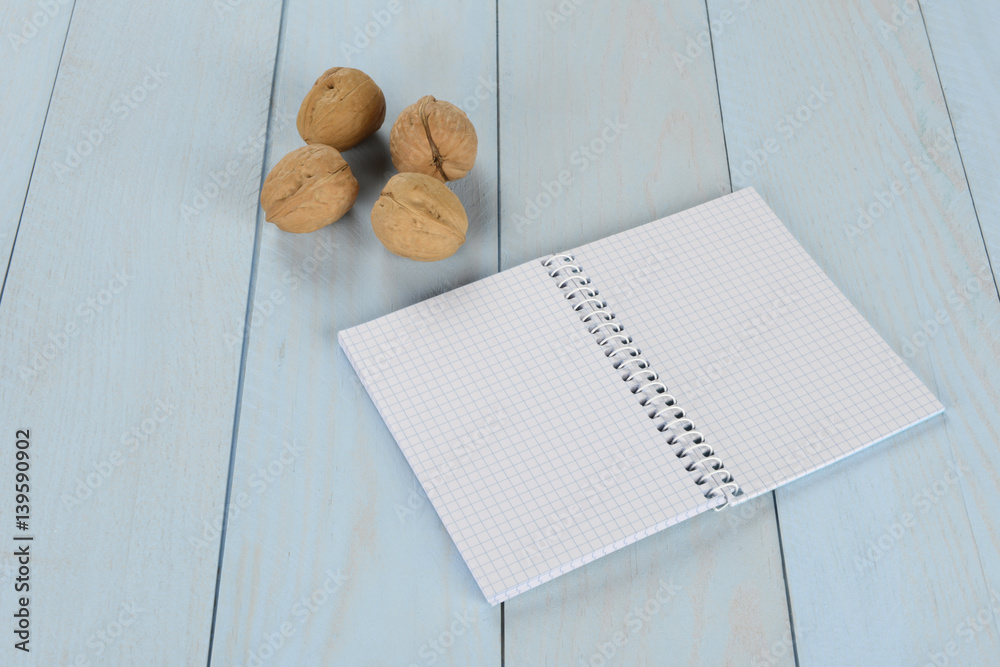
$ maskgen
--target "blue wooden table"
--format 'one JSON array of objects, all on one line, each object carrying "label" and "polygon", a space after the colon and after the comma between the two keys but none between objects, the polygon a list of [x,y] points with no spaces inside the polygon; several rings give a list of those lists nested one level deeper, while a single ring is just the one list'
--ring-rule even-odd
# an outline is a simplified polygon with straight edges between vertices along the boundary
[{"label": "blue wooden table", "polygon": [[[217,0],[195,3],[41,0],[2,4],[0,253],[7,268],[0,297],[0,453],[2,459],[0,610],[12,629],[19,569],[13,553],[15,430],[31,430],[31,653],[23,654],[4,631],[3,665],[671,665],[986,665],[1000,662],[1000,315],[995,265],[1000,253],[1000,6],[994,0],[751,0],[418,2],[414,0]],[[537,256],[650,221],[748,185],[754,185],[833,280],[947,407],[947,416],[721,516],[712,512],[656,535],[495,607],[489,607],[335,341],[337,331]],[[371,231],[368,212],[392,170],[387,131],[401,109],[427,93],[460,105],[476,125],[480,147],[475,169],[453,187],[470,215],[468,242],[449,260],[422,265],[387,254]],[[257,198],[263,174],[301,142],[293,122],[299,103],[318,74],[334,64],[358,67],[387,93],[387,123],[377,135],[345,155],[362,187],[346,219],[310,235],[285,234],[263,221]],[[549,192],[565,170],[571,181],[554,195]]]}]

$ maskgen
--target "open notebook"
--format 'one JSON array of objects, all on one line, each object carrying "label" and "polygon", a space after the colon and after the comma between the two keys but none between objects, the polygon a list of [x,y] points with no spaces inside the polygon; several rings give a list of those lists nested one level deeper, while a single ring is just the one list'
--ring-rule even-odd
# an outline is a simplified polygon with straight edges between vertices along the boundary
[{"label": "open notebook", "polygon": [[746,189],[689,210],[566,252],[535,260],[340,333],[340,343],[489,602],[495,604],[698,513],[751,499],[941,412],[943,408],[807,254],[754,190]]}]

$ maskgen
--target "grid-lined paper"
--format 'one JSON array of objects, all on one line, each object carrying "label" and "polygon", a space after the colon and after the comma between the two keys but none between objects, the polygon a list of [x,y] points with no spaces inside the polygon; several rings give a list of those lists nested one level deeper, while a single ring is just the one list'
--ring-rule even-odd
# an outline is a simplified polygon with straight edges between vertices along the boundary
[{"label": "grid-lined paper", "polygon": [[[543,266],[536,260],[340,333],[340,343],[488,600],[494,604],[722,502],[721,498],[708,500],[667,444]],[[716,451],[749,498],[846,455],[939,412],[943,408],[841,294],[752,190],[745,190],[685,212],[570,251],[654,369]]]},{"label": "grid-lined paper", "polygon": [[636,399],[616,376],[539,261],[534,261],[340,333],[340,343],[488,600],[494,604],[711,506],[683,468],[666,460],[670,455],[647,420],[634,419],[625,402]]},{"label": "grid-lined paper", "polygon": [[817,469],[940,412],[945,409],[829,279],[754,190],[749,188],[675,215],[570,251],[591,278],[647,359],[741,487],[740,503]]}]

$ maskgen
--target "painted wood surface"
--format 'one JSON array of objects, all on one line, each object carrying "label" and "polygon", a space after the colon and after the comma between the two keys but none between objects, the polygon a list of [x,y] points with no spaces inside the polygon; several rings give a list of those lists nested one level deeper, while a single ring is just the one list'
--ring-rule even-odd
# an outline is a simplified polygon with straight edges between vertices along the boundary
[{"label": "painted wood surface", "polygon": [[[505,267],[594,240],[715,198],[730,189],[705,5],[699,0],[653,7],[650,3],[582,4],[570,12],[531,2],[502,2],[499,9],[500,71],[501,256]],[[647,664],[746,664],[773,656],[773,664],[793,663],[781,559],[771,496],[726,516],[710,513],[655,535],[505,603],[505,658],[510,665]]]},{"label": "painted wood surface", "polygon": [[1000,312],[975,214],[920,16],[912,3],[881,2],[748,4],[738,16],[736,3],[709,0],[710,15],[717,20],[727,8],[737,16],[715,40],[716,66],[730,162],[735,187],[753,183],[833,280],[947,406],[947,416],[776,492],[798,655],[802,664],[925,664],[943,656],[953,664],[991,664],[1000,644],[990,591],[997,588],[998,462],[1000,356],[980,325]]},{"label": "painted wood surface", "polygon": [[[207,656],[219,541],[217,530],[203,527],[225,494],[241,350],[225,345],[225,329],[242,320],[246,308],[263,143],[253,143],[265,128],[277,40],[279,2],[244,3],[238,11],[220,13],[212,4],[77,2],[0,308],[0,423],[4,424],[2,458],[13,462],[14,429],[30,429],[32,458],[32,653],[18,656],[5,640],[3,664],[64,665],[203,664]],[[1,605],[4,618],[12,619],[14,601],[5,582]],[[1,504],[3,525],[14,527],[9,496]],[[243,141],[246,151],[227,174],[226,161]],[[86,139],[91,145],[69,161],[67,150]],[[11,577],[12,551],[5,545],[2,569]]]},{"label": "painted wood surface", "polygon": [[[930,43],[982,232],[996,277],[1000,255],[1000,153],[997,149],[1000,144],[1000,42],[995,38],[1000,24],[1000,4],[986,0],[923,0],[921,5]],[[983,324],[988,328],[991,340],[1000,338],[1000,319]]]},{"label": "painted wood surface", "polygon": [[[6,262],[25,205],[0,309],[0,422],[32,431],[36,592],[32,664],[200,664],[208,657],[227,480],[232,478],[211,657],[214,664],[500,664],[502,642],[506,664],[792,664],[863,664],[990,664],[1000,644],[994,591],[1000,590],[1000,306],[987,252],[999,253],[996,8],[986,0],[762,3],[745,0],[543,4],[525,2],[422,4],[412,0],[219,2],[181,8],[55,0],[41,19],[42,3],[5,8],[1,81],[18,99],[0,107],[5,122],[0,251]],[[501,610],[488,605],[335,342],[337,331],[525,260],[648,221],[753,184],[832,278],[948,407],[947,416],[776,492],[726,514],[697,517],[510,601]],[[416,265],[387,254],[371,232],[367,213],[389,175],[387,132],[399,110],[427,93],[469,110],[481,138],[476,169],[454,187],[471,215],[469,241],[453,259]],[[318,73],[336,63],[370,72],[389,98],[385,127],[346,156],[363,187],[353,213],[333,227],[304,237],[285,234],[262,222],[256,200],[262,171],[301,143],[293,125],[299,102]],[[6,549],[0,560],[0,582],[9,585],[14,563]]]},{"label": "painted wood surface", "polygon": [[[386,122],[376,135],[344,154],[361,184],[361,193],[351,212],[336,224],[310,235],[287,235],[266,222],[262,229],[233,477],[232,506],[222,569],[213,665],[252,664],[252,657],[267,659],[275,643],[274,664],[498,665],[500,661],[500,610],[486,601],[336,341],[336,332],[497,271],[496,69],[495,8],[485,3],[358,2],[333,4],[317,0],[288,0],[276,83],[267,168],[302,143],[293,121],[300,102],[318,75],[332,65],[355,66],[372,76],[387,96]],[[479,150],[475,169],[453,186],[470,216],[468,240],[455,256],[439,263],[417,263],[387,253],[371,230],[370,211],[383,185],[395,171],[389,159],[388,133],[400,111],[427,93],[459,105],[468,112],[478,132]]]},{"label": "painted wood surface", "polygon": [[48,106],[72,12],[72,1],[50,2],[43,10],[39,5],[24,3],[11,3],[0,6],[0,24],[6,28],[0,40],[0,56],[4,65],[0,68],[0,90],[7,91],[8,103],[0,105],[0,127],[6,128],[0,135],[0,155],[3,159],[4,175],[0,182],[0,265],[6,270],[13,245]]}]

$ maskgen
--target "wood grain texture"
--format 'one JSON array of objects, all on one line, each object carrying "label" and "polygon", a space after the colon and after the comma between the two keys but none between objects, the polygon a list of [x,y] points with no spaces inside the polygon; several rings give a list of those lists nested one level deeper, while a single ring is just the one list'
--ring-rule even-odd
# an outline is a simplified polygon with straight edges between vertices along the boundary
[{"label": "wood grain texture", "polygon": [[0,6],[0,24],[6,28],[0,42],[3,66],[0,70],[0,90],[6,91],[7,103],[0,106],[0,127],[6,128],[0,135],[0,154],[3,158],[4,177],[0,182],[0,265],[6,271],[41,134],[72,12],[72,0],[47,4],[47,12],[35,4],[11,3]]},{"label": "wood grain texture", "polygon": [[[923,0],[921,4],[926,28],[980,225],[996,277],[1000,258],[1000,190],[997,186],[1000,169],[1000,42],[996,38],[1000,25],[1000,4],[986,0]],[[992,339],[1000,338],[1000,318],[985,324]]]},{"label": "wood grain texture", "polygon": [[[224,497],[241,351],[225,347],[224,328],[246,312],[262,146],[250,146],[223,186],[209,187],[220,156],[265,128],[277,37],[279,2],[246,3],[237,11],[222,15],[209,3],[186,5],[78,0],[0,309],[0,420],[5,426],[0,455],[12,462],[14,428],[30,428],[32,439],[32,641],[30,655],[18,655],[18,664],[200,664],[207,654],[219,542],[217,533],[197,546],[204,522]],[[1,504],[3,525],[14,526],[9,499]],[[13,598],[6,594],[1,605],[4,617],[12,618]],[[9,577],[12,556],[5,547],[2,566]],[[199,203],[201,211],[189,216],[182,207]]]},{"label": "wood grain texture", "polygon": [[[502,258],[505,267],[606,236],[717,197],[730,190],[704,2],[691,1],[654,7],[641,1],[622,4],[502,2],[499,7]],[[727,516],[711,513],[667,530],[508,601],[505,605],[505,644],[507,664],[575,665],[580,664],[750,664],[752,660],[773,657],[771,664],[792,664],[792,655],[780,554],[771,496]]]},{"label": "wood grain texture", "polygon": [[[14,92],[1,107],[0,264],[6,265],[24,208],[0,312],[0,456],[10,461],[14,428],[32,433],[33,651],[23,664],[200,664],[206,659],[223,511],[229,512],[213,657],[214,664],[500,664],[500,610],[489,607],[336,343],[336,332],[495,271],[543,254],[599,238],[753,184],[832,278],[949,408],[946,416],[776,492],[728,512],[697,517],[513,599],[505,605],[506,664],[792,664],[778,517],[800,664],[992,664],[1000,646],[1000,415],[1000,309],[994,276],[1000,247],[998,8],[989,0],[778,1],[720,0],[647,3],[419,3],[415,0],[286,0],[284,34],[269,117],[282,2],[226,0],[193,5],[56,0],[2,7],[0,89]],[[457,256],[438,264],[415,264],[386,254],[370,230],[368,211],[390,174],[387,133],[398,111],[428,93],[469,110],[480,139],[477,167],[454,187],[470,214],[470,238]],[[257,202],[261,171],[301,144],[293,124],[299,101],[321,70],[336,64],[362,68],[384,88],[390,109],[378,135],[346,154],[363,190],[351,215],[329,229],[298,237],[261,224]],[[224,505],[235,405],[238,429],[230,504]],[[0,585],[10,586],[16,564],[7,548],[0,557]],[[247,342],[242,406],[237,406],[241,351]],[[248,339],[244,341],[248,288],[253,299]],[[11,596],[2,597],[0,613],[13,613]],[[13,524],[6,498],[0,524]]]},{"label": "wood grain texture", "polygon": [[[835,3],[815,2],[751,3],[715,42],[716,62],[729,157],[736,185],[754,185],[833,280],[946,405],[947,415],[776,492],[799,659],[802,664],[923,664],[944,658],[951,664],[990,664],[1000,643],[990,590],[998,587],[998,441],[1000,437],[998,348],[979,326],[1000,313],[980,233],[921,20],[914,4],[888,1]],[[736,3],[709,0],[710,15],[715,19]]]},{"label": "wood grain texture", "polygon": [[[336,341],[336,332],[495,272],[497,257],[495,45],[495,9],[484,3],[357,2],[333,4],[316,0],[288,0],[276,85],[268,168],[301,143],[293,118],[316,76],[332,65],[354,66],[368,73],[385,92],[388,107],[385,124],[376,135],[344,154],[362,188],[352,212],[335,224],[309,235],[292,235],[263,224],[233,479],[233,507],[226,539],[213,657],[214,665],[252,664],[251,657],[266,658],[275,642],[274,664],[415,665],[497,665],[500,661],[500,609],[490,608]],[[470,225],[467,242],[452,258],[436,263],[418,263],[389,254],[375,237],[370,224],[371,207],[393,170],[388,151],[388,131],[401,110],[427,93],[467,109],[480,138],[476,166],[467,177],[451,185],[467,209]],[[405,330],[396,343],[406,345]]]}]

